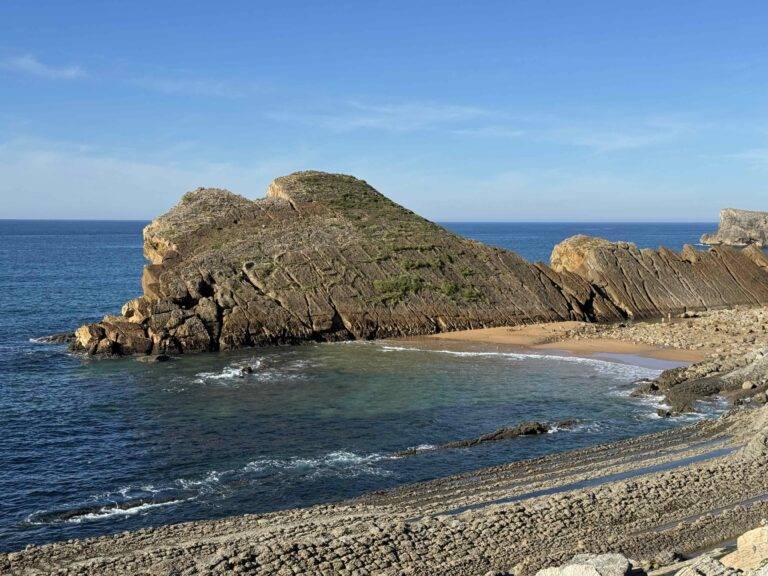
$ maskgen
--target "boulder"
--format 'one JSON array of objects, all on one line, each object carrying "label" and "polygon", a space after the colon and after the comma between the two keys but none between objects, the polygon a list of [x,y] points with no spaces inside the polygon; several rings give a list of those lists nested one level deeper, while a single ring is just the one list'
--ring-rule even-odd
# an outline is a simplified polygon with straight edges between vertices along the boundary
[{"label": "boulder", "polygon": [[735,551],[723,557],[721,561],[725,566],[745,571],[750,571],[759,567],[768,562],[768,526],[760,526],[741,535],[737,540],[737,547]]},{"label": "boulder", "polygon": [[621,554],[610,553],[608,554],[579,554],[575,556],[568,562],[562,566],[547,568],[538,571],[536,576],[625,576],[630,572],[631,564],[629,560]]},{"label": "boulder", "polygon": [[675,573],[675,576],[736,576],[741,573],[737,570],[727,566],[721,562],[707,554],[700,556],[679,571]]}]

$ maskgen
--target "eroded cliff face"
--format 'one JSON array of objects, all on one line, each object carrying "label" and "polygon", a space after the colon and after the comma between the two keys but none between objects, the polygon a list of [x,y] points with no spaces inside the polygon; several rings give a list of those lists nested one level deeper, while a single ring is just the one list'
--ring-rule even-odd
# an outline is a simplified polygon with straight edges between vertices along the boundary
[{"label": "eroded cliff face", "polygon": [[679,254],[663,247],[657,250],[639,249],[633,244],[624,242],[614,243],[602,239],[576,235],[554,247],[551,260],[552,266],[558,272],[570,272],[584,279],[599,293],[603,295],[629,318],[661,317],[682,312],[740,305],[758,305],[768,302],[768,257],[754,245],[741,251],[723,246],[700,252],[687,244]]},{"label": "eroded cliff face", "polygon": [[75,348],[94,354],[176,353],[317,340],[368,339],[510,324],[590,318],[597,313],[602,318],[619,319],[621,313],[576,274],[555,272],[546,266],[530,264],[510,251],[493,248],[455,235],[388,200],[363,181],[349,176],[304,171],[274,180],[263,199],[252,201],[223,190],[201,189],[186,194],[178,205],[144,229],[144,252],[150,264],[145,267],[142,280],[144,295],[125,304],[120,315],[77,329]]},{"label": "eroded cliff face", "polygon": [[701,238],[702,244],[715,245],[730,245],[737,246],[756,245],[760,247],[768,246],[768,212],[740,210],[728,208],[720,211],[720,220],[717,232],[713,234],[704,234]]},{"label": "eroded cliff face", "polygon": [[193,352],[273,344],[405,336],[463,329],[560,320],[608,321],[741,303],[768,303],[768,265],[755,255],[722,248],[705,254],[688,247],[680,256],[669,251],[638,251],[634,246],[578,236],[563,243],[553,253],[552,266],[529,263],[512,252],[487,246],[451,233],[387,199],[363,181],[350,176],[317,172],[300,172],[274,180],[263,199],[252,201],[224,190],[200,189],[187,193],[176,207],[144,228],[144,252],[149,262],[142,276],[143,295],[125,304],[121,314],[77,329],[73,348],[93,354],[159,354]]}]

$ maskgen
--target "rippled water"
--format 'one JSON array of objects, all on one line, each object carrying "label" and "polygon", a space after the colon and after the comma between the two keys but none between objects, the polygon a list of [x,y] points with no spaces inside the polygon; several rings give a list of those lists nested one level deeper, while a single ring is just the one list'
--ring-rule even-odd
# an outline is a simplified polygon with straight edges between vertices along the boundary
[{"label": "rippled water", "polygon": [[[37,344],[31,338],[69,328],[119,309],[121,303],[137,294],[141,265],[141,223],[0,222],[0,291],[3,295],[0,323],[0,528],[0,550],[18,549],[29,543],[102,534],[150,525],[277,509],[346,498],[368,491],[661,429],[681,422],[654,418],[655,406],[628,397],[634,379],[656,375],[657,370],[598,360],[521,354],[505,349],[457,349],[446,343],[394,342],[306,345],[184,357],[160,364],[145,364],[132,359],[88,360],[67,354],[65,347]],[[394,458],[395,451],[471,437],[532,418],[553,421],[570,418],[582,421],[575,429],[467,449],[424,451],[410,458]],[[543,237],[552,245],[570,232],[546,225],[512,224],[505,231],[497,225],[454,225],[457,230],[500,245],[515,241],[519,252],[535,259]],[[677,225],[687,230],[692,242],[710,225]],[[655,225],[647,225],[641,238],[664,238]],[[537,239],[535,246],[518,240],[528,235]],[[253,366],[254,373],[242,377],[242,366]],[[629,233],[622,237],[647,245]]]}]

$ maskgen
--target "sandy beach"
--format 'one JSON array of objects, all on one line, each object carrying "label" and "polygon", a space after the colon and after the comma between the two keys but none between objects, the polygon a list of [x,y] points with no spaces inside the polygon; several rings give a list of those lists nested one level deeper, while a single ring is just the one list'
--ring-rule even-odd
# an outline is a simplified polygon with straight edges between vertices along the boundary
[{"label": "sandy beach", "polygon": [[708,350],[694,350],[661,346],[625,339],[594,337],[587,339],[574,337],[574,333],[592,325],[582,322],[571,321],[558,323],[547,323],[468,330],[436,334],[426,338],[455,342],[491,344],[518,347],[525,350],[554,351],[563,351],[574,355],[590,357],[602,353],[639,356],[683,363],[697,362],[706,357]]}]

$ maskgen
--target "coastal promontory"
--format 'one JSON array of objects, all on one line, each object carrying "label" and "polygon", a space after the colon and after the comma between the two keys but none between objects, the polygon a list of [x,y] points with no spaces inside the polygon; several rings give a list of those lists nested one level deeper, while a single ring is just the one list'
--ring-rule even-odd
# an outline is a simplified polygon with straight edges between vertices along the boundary
[{"label": "coastal promontory", "polygon": [[149,262],[142,275],[143,295],[124,304],[121,313],[77,329],[72,348],[92,354],[173,354],[277,344],[409,336],[466,329],[570,320],[601,322],[664,316],[692,310],[768,303],[768,262],[760,250],[717,247],[703,253],[688,246],[680,254],[667,249],[641,250],[634,245],[581,236],[572,237],[555,247],[551,265],[528,262],[513,252],[463,238],[389,200],[364,181],[347,175],[309,171],[278,178],[270,184],[265,198],[253,201],[225,190],[200,188],[184,195],[178,204],[144,228],[144,253]]},{"label": "coastal promontory", "polygon": [[702,244],[715,245],[723,244],[737,246],[755,245],[761,247],[768,245],[768,212],[743,210],[727,208],[720,211],[720,220],[718,230],[713,234],[704,234],[701,239]]},{"label": "coastal promontory", "polygon": [[120,316],[108,316],[98,323],[84,326],[76,331],[75,347],[90,353],[174,353],[239,348],[243,346],[401,336],[486,326],[588,318],[596,313],[605,318],[621,318],[621,313],[578,276],[531,264],[512,252],[462,238],[392,202],[363,181],[350,176],[317,172],[298,172],[271,182],[265,198],[253,201],[221,189],[200,189],[187,193],[176,206],[144,229],[144,253],[149,262],[142,276],[143,295],[125,304]]}]

